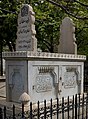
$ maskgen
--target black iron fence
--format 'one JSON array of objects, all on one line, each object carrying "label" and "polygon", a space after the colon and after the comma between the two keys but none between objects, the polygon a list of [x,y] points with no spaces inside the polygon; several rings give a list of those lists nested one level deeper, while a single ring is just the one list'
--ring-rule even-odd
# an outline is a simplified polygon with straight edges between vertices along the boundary
[{"label": "black iron fence", "polygon": [[0,108],[0,119],[88,119],[88,94],[78,95],[77,94],[74,96],[65,98],[63,97],[62,99],[58,99],[58,98],[54,100],[51,99],[50,101],[39,102],[39,101],[35,104],[31,102],[29,106],[27,108],[29,107],[29,109],[25,111],[26,108],[24,104],[22,104],[21,108],[18,109],[14,104],[13,106],[8,108],[8,107],[5,106]]}]

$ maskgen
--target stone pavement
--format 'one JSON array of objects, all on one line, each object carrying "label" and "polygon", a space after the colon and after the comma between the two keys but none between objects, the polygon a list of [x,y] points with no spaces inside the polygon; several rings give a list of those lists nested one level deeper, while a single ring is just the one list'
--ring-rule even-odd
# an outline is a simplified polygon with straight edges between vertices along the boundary
[{"label": "stone pavement", "polygon": [[5,99],[6,99],[6,86],[5,77],[3,76],[4,77],[0,76],[0,100]]},{"label": "stone pavement", "polygon": [[4,82],[0,82],[0,97],[1,97],[5,98],[6,96],[6,83]]}]

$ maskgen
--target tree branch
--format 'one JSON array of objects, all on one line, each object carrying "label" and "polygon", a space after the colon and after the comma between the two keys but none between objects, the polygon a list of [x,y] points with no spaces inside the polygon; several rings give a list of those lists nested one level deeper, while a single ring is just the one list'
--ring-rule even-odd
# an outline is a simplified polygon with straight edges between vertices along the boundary
[{"label": "tree branch", "polygon": [[88,5],[84,4],[83,3],[76,0],[73,1],[76,2],[83,6],[88,8]]},{"label": "tree branch", "polygon": [[88,17],[84,17],[78,16],[77,15],[70,12],[66,9],[67,8],[62,5],[51,0],[45,0],[48,2],[52,3],[52,4],[57,6],[61,8],[61,9],[65,11],[65,13],[77,19],[88,20]]},{"label": "tree branch", "polygon": [[83,29],[88,29],[88,26],[84,26],[86,27],[82,27],[82,29],[81,29],[77,32],[76,33],[76,37],[81,31],[82,33]]},{"label": "tree branch", "polygon": [[1,11],[7,14],[7,13],[18,14],[15,12],[4,9],[0,8]]}]

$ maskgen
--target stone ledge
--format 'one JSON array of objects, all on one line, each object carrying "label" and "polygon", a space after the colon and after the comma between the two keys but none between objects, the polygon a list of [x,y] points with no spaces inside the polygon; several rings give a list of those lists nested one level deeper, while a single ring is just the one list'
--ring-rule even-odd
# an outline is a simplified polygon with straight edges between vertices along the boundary
[{"label": "stone ledge", "polygon": [[67,59],[80,60],[86,60],[86,56],[85,55],[81,55],[69,54],[64,54],[54,53],[40,52],[24,51],[17,51],[15,52],[3,52],[3,58],[16,58],[14,57],[18,58],[16,57],[21,58],[49,58],[62,59]]}]

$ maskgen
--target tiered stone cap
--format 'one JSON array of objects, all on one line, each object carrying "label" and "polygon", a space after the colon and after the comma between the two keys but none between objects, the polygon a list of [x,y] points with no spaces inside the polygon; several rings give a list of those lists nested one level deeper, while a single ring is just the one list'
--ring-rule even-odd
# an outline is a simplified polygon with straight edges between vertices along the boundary
[{"label": "tiered stone cap", "polygon": [[62,59],[66,60],[67,59],[72,60],[70,59],[77,60],[86,60],[86,56],[84,55],[78,55],[70,54],[66,54],[52,53],[43,52],[39,52],[25,51],[17,51],[15,52],[3,52],[3,58],[40,58],[51,59],[55,58],[53,59]]}]

